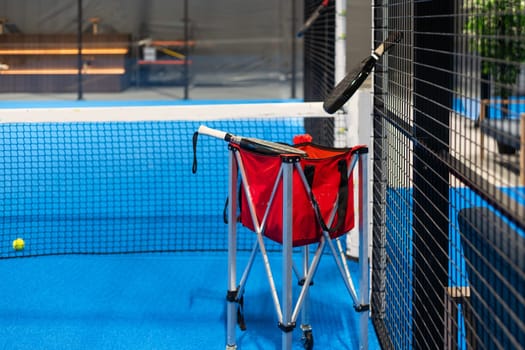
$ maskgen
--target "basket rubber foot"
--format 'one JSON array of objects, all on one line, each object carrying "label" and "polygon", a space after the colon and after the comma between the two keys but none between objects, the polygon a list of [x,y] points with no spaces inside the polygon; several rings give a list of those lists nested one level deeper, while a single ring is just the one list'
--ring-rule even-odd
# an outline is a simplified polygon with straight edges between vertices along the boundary
[{"label": "basket rubber foot", "polygon": [[312,350],[314,345],[314,340],[312,330],[305,330],[303,333],[302,341],[304,349],[307,350]]}]

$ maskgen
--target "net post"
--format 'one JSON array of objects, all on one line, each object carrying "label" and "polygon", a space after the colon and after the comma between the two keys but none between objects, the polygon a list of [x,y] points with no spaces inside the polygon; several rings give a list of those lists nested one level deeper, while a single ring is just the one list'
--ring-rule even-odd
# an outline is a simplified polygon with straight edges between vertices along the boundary
[{"label": "net post", "polygon": [[367,150],[359,153],[358,173],[359,189],[359,243],[359,269],[360,273],[359,284],[359,304],[361,311],[359,323],[360,324],[359,349],[368,349],[368,329],[369,307],[369,301],[370,297],[369,292],[370,283],[369,274],[369,263],[371,260],[369,257],[369,237],[368,214],[368,155]]},{"label": "net post", "polygon": [[77,3],[77,46],[78,50],[77,57],[77,100],[83,100],[83,84],[82,80],[83,58],[82,54],[83,40],[82,26],[83,18],[83,11],[82,13],[83,5],[82,0],[78,0]]},{"label": "net post", "polygon": [[[347,60],[346,53],[347,52],[346,41],[347,17],[346,19],[347,0],[335,0],[335,28],[334,39],[335,43],[334,48],[334,86],[338,84],[344,78],[347,73],[346,60]],[[334,115],[334,147],[347,147],[348,143],[347,139],[349,135],[349,131],[347,129],[347,123],[346,121],[349,116],[346,108],[345,108]]]},{"label": "net post", "polygon": [[[236,227],[237,223],[236,217],[237,205],[237,187],[238,169],[235,157],[235,149],[231,148],[229,152],[229,168],[228,191],[229,201],[230,203],[228,209],[228,295],[233,295],[237,293],[236,261],[237,247]],[[236,340],[237,309],[237,298],[227,298],[227,323],[226,346],[226,350],[233,350],[237,349]]]},{"label": "net post", "polygon": [[185,0],[183,5],[184,17],[183,21],[184,31],[184,55],[185,53],[184,62],[184,68],[183,72],[184,80],[184,100],[189,100],[189,63],[188,59],[189,53],[189,39],[190,41],[189,34],[189,1]]}]

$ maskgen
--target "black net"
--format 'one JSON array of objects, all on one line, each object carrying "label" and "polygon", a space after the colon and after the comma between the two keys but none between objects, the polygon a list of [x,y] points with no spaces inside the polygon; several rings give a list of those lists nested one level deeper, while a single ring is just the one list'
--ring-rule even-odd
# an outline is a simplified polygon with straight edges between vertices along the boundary
[{"label": "black net", "polygon": [[[215,121],[183,121],[24,123],[0,123],[2,163],[0,197],[0,230],[2,239],[0,243],[0,258],[63,254],[97,254],[186,251],[225,251],[227,247],[227,225],[223,223],[223,213],[228,193],[228,157],[227,142],[201,135],[197,148],[198,172],[192,175],[193,152],[192,147],[192,136],[201,123],[236,134],[290,143],[294,135],[304,133],[303,118],[252,118]],[[239,249],[250,250],[253,243],[255,233],[240,229],[239,238]],[[17,237],[24,240],[25,248],[17,250],[12,246]]]}]

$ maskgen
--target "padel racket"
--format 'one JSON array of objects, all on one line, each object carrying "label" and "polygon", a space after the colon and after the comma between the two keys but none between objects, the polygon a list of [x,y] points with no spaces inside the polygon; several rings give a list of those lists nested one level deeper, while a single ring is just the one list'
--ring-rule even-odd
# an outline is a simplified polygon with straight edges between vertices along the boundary
[{"label": "padel racket", "polygon": [[327,8],[330,1],[331,0],[322,0],[322,2],[315,10],[312,14],[305,22],[297,34],[297,37],[300,37],[304,35],[304,34],[312,25],[317,19]]},{"label": "padel racket", "polygon": [[325,100],[323,104],[323,108],[327,113],[332,114],[341,108],[353,95],[366,79],[374,67],[381,56],[394,45],[402,39],[402,32],[396,32],[389,35],[387,39],[374,50],[371,55],[363,60],[360,65],[351,70],[335,87]]},{"label": "padel racket", "polygon": [[306,152],[286,144],[277,143],[255,138],[238,136],[222,131],[201,125],[198,130],[198,134],[202,134],[218,138],[237,145],[242,148],[248,150],[264,154],[272,155],[283,154],[293,154],[301,156],[307,156]]}]

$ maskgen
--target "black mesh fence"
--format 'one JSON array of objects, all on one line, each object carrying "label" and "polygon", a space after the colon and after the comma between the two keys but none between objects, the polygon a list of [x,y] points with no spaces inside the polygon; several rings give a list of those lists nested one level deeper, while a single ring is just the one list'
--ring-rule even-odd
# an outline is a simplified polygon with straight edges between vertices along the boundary
[{"label": "black mesh fence", "polygon": [[374,324],[384,348],[454,348],[471,349],[520,348],[525,340],[524,203],[524,118],[523,81],[525,5],[522,1],[446,0],[442,1],[374,1],[374,41],[379,42],[392,30],[404,32],[403,41],[383,58],[376,70],[374,84],[374,141],[373,234],[374,242],[372,307]]},{"label": "black mesh fence", "polygon": [[[326,7],[308,29],[304,34],[304,51],[303,55],[304,83],[304,99],[306,102],[323,101],[334,87],[335,34],[335,1],[329,1]],[[305,128],[308,133],[311,134],[315,142],[332,147],[334,143],[334,122],[333,118],[310,118],[305,121]],[[304,17],[306,22],[319,7],[322,2],[317,1],[308,0],[304,2]]]}]

